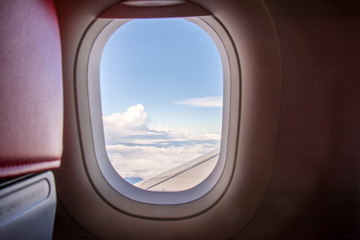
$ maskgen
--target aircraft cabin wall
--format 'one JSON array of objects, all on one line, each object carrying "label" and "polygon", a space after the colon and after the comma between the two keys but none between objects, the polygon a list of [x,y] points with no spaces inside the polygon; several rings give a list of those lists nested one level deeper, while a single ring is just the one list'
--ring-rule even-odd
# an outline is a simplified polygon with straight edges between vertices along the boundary
[{"label": "aircraft cabin wall", "polygon": [[280,1],[264,0],[273,19],[279,38],[282,66],[282,95],[276,158],[274,164],[272,181],[262,207],[247,228],[237,235],[241,238],[302,239],[317,239],[328,238],[351,239],[359,238],[360,214],[359,202],[360,164],[360,113],[359,109],[360,97],[360,71],[359,67],[360,53],[360,3],[355,1]]},{"label": "aircraft cabin wall", "polygon": [[[247,145],[242,142],[238,149],[250,152],[252,164],[243,164],[242,175],[233,176],[233,181],[247,180],[241,184],[233,183],[225,196],[233,196],[232,205],[220,206],[229,215],[219,224],[213,224],[218,215],[210,211],[202,215],[202,222],[190,222],[180,235],[173,235],[174,240],[181,237],[211,239],[316,239],[329,238],[358,239],[360,235],[360,201],[359,194],[360,174],[360,111],[359,107],[360,99],[360,5],[358,1],[283,1],[279,0],[247,1],[193,0],[198,4],[213,13],[225,27],[233,39],[239,56],[242,79],[242,115],[244,111],[254,117],[248,126],[262,128],[246,138],[242,134],[252,130],[240,128],[239,134],[241,141],[249,140]],[[98,198],[84,171],[76,111],[74,81],[74,72],[79,45],[88,26],[103,10],[118,2],[114,0],[100,1],[54,0],[60,24],[62,42],[65,104],[64,129],[64,152],[61,169],[55,171],[58,196],[58,208],[53,239],[75,238],[113,238],[120,229],[119,239],[130,238],[148,230],[151,221],[157,229],[162,224],[158,220],[146,219],[143,227],[135,218],[114,224],[115,218],[103,216],[115,210],[105,204],[98,203],[94,212],[93,199]],[[279,53],[282,73],[252,82],[245,79],[257,78],[246,74],[257,74],[255,67],[262,66],[264,71],[279,67],[276,61]],[[262,32],[268,22],[260,20],[266,12],[271,17],[279,48],[274,50],[271,45],[274,38],[271,31]],[[169,228],[148,237],[158,239],[168,237],[177,229],[176,221],[168,220]],[[264,165],[268,165],[263,176],[247,176]],[[246,105],[250,95],[243,89],[260,90],[258,94],[251,94],[253,105]],[[234,193],[245,187],[249,197],[240,197]],[[97,225],[109,220],[107,229],[99,230]],[[241,125],[252,119],[248,116],[241,116]],[[250,39],[259,39],[251,45]],[[260,109],[264,114],[255,115]],[[268,89],[269,94],[260,94]],[[260,52],[266,48],[268,52]],[[240,214],[247,215],[243,219]],[[253,106],[254,110],[246,107]],[[276,136],[267,138],[263,136]]]}]

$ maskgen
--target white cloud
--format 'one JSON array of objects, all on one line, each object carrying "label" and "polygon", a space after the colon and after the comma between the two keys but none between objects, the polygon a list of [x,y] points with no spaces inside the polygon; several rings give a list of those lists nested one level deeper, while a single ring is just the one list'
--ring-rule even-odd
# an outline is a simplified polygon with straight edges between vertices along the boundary
[{"label": "white cloud", "polygon": [[129,146],[119,144],[115,145],[107,145],[106,147],[110,161],[117,172],[123,177],[140,177],[143,179],[151,178],[159,174],[213,150],[214,146],[208,146],[199,144],[191,146],[168,146],[164,147],[146,146],[139,145]]},{"label": "white cloud", "polygon": [[222,107],[223,105],[223,98],[221,97],[204,97],[200,98],[196,98],[181,100],[174,102],[176,104],[180,104],[187,105],[193,107]]},{"label": "white cloud", "polygon": [[103,117],[106,147],[109,158],[116,171],[123,177],[140,177],[144,179],[155,176],[161,173],[213,150],[219,147],[221,137],[217,134],[204,134],[200,135],[181,129],[173,129],[159,126],[155,128],[149,128],[150,121],[142,105],[130,106],[125,113],[115,113]]},{"label": "white cloud", "polygon": [[[144,106],[138,103],[137,105],[129,107],[126,112],[122,113],[114,113],[110,115],[103,116],[103,122],[105,138],[106,144],[109,144],[119,142],[123,142],[126,137],[131,135],[132,137],[139,136],[144,134],[148,135],[152,133],[148,129],[148,125],[150,122],[146,112],[144,112]],[[155,132],[151,134],[156,134]]]},{"label": "white cloud", "polygon": [[114,113],[107,116],[103,116],[103,123],[106,128],[104,128],[107,132],[114,133],[122,133],[135,130],[137,131],[146,129],[150,121],[147,115],[144,111],[144,106],[138,103],[137,105],[129,107],[126,112],[122,113]]}]

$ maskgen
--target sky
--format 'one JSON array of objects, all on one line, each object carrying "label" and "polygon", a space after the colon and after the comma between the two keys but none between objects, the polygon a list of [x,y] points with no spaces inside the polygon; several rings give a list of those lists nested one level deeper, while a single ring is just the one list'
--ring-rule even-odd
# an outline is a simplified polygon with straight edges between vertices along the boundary
[{"label": "sky", "polygon": [[223,77],[220,55],[215,44],[208,34],[197,25],[184,19],[171,18],[167,19],[139,19],[128,22],[122,26],[110,37],[103,50],[100,65],[100,83],[104,130],[106,147],[109,158],[114,167],[121,176],[127,178],[146,179],[206,153],[220,147],[222,116]]}]

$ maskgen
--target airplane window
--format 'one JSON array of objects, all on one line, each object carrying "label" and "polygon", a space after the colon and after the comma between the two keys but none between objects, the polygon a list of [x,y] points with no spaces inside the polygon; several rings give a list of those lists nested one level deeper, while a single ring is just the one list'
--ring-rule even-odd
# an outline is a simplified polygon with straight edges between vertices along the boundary
[{"label": "airplane window", "polygon": [[223,103],[223,72],[221,56],[212,38],[197,24],[181,18],[171,18],[167,19],[138,19],[127,22],[114,32],[106,43],[100,59],[100,83],[102,115],[106,152],[113,167],[119,175],[139,188],[151,191],[181,191],[194,187],[205,179],[215,167],[220,151]]}]

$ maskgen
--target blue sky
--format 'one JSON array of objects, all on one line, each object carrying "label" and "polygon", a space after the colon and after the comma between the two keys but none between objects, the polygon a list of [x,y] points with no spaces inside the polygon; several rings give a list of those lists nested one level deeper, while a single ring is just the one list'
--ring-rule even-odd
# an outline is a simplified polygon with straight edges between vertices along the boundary
[{"label": "blue sky", "polygon": [[[171,19],[155,19],[133,20],[120,27],[109,39],[103,51],[100,66],[100,82],[104,129],[108,155],[115,168],[123,177],[146,178],[199,156],[219,147],[220,142],[222,113],[223,77],[221,60],[216,45],[207,33],[194,23],[183,19],[169,18]],[[146,172],[146,165],[150,165],[157,169]],[[143,165],[144,169],[137,168]]]},{"label": "blue sky", "polygon": [[141,103],[150,117],[152,126],[159,124],[168,127],[182,127],[195,132],[220,132],[221,120],[221,107],[192,107],[186,104],[174,104],[182,100],[205,97],[222,97],[223,92],[222,83],[222,67],[219,53],[215,44],[208,34],[195,24],[183,19],[141,19],[131,21],[120,28],[113,34],[106,45],[101,59],[100,72],[103,114],[107,115],[116,112],[124,112],[129,107]]}]

